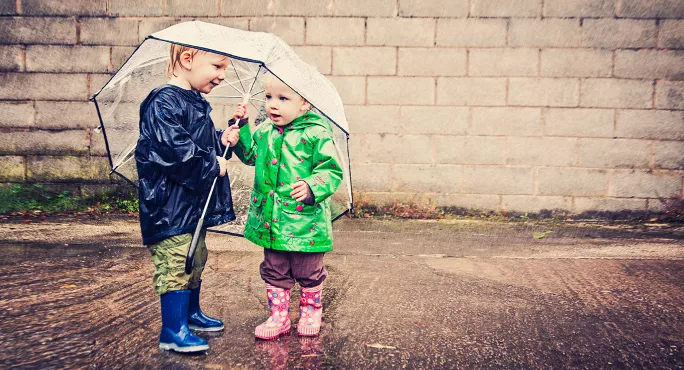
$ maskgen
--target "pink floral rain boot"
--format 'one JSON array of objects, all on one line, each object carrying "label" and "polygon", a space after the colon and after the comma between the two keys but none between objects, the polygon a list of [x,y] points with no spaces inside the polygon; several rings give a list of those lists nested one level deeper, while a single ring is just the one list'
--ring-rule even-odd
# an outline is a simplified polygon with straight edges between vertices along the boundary
[{"label": "pink floral rain boot", "polygon": [[299,307],[300,317],[298,325],[298,334],[301,336],[317,336],[320,330],[323,310],[322,309],[322,285],[310,288],[302,288],[301,290],[300,309]]},{"label": "pink floral rain boot", "polygon": [[266,286],[268,300],[270,311],[270,316],[266,321],[255,328],[255,335],[257,338],[269,340],[277,337],[282,334],[290,332],[291,324],[289,316],[290,294],[290,290],[276,287],[268,284]]}]

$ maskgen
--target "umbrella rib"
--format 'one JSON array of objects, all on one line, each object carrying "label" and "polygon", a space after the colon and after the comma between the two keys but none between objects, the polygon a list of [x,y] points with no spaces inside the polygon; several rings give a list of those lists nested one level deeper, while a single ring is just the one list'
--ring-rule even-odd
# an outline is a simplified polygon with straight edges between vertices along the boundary
[{"label": "umbrella rib", "polygon": [[231,65],[233,68],[235,73],[238,78],[238,82],[239,81],[244,93],[245,88],[240,77],[238,72],[234,64],[232,58],[231,61]]},{"label": "umbrella rib", "polygon": [[248,93],[252,93],[251,92],[256,82],[259,75],[261,68],[263,67],[260,65],[255,75],[254,80],[251,85],[249,89]]},{"label": "umbrella rib", "polygon": [[252,97],[262,93],[266,90],[262,90],[260,91],[255,93],[251,95]]},{"label": "umbrella rib", "polygon": [[244,93],[241,91],[235,86],[231,83],[225,80],[222,81],[227,84],[235,90],[240,93]]}]

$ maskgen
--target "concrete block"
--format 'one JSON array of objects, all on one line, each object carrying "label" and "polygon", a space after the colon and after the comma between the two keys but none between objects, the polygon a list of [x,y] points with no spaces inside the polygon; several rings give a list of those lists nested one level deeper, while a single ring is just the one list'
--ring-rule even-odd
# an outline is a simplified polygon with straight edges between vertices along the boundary
[{"label": "concrete block", "polygon": [[318,1],[300,0],[289,0],[285,1],[274,1],[274,15],[279,17],[288,16],[332,16],[335,5],[333,0],[322,0]]},{"label": "concrete block", "polygon": [[250,22],[250,30],[253,31],[269,32],[281,37],[289,46],[300,45],[304,45],[305,23],[304,18],[294,17],[264,17],[262,18],[253,18]]},{"label": "concrete block", "polygon": [[431,19],[373,18],[369,18],[367,24],[366,45],[389,46],[433,46],[435,42],[435,20]]},{"label": "concrete block", "polygon": [[500,198],[502,196],[496,195],[464,194],[429,194],[428,201],[438,207],[448,207],[459,208],[468,211],[493,211],[495,212],[499,210]]},{"label": "concrete block", "polygon": [[95,105],[89,102],[65,102],[43,101],[35,101],[35,108],[36,114],[35,121],[35,125],[40,128],[52,130],[59,129],[94,128],[100,125]]},{"label": "concrete block", "polygon": [[275,15],[276,7],[275,1],[269,0],[221,0],[220,5],[221,15],[237,17],[242,16],[254,16]]},{"label": "concrete block", "polygon": [[427,2],[420,0],[401,0],[399,3],[399,16],[404,17],[433,17],[437,18],[456,17],[467,17],[469,12],[468,5],[468,0],[435,0]]},{"label": "concrete block", "polygon": [[35,124],[35,114],[34,102],[14,101],[2,101],[0,104],[0,127],[33,127]]},{"label": "concrete block", "polygon": [[[461,49],[441,48],[399,48],[398,57],[398,67],[397,74],[403,76],[465,76],[467,59],[466,51]],[[429,63],[424,62],[429,60]]]},{"label": "concrete block", "polygon": [[110,47],[102,46],[87,46],[29,45],[26,49],[26,71],[31,72],[108,72],[110,69]]},{"label": "concrete block", "polygon": [[17,15],[17,4],[16,0],[4,0],[0,1],[0,15],[6,16],[9,15]]},{"label": "concrete block", "polygon": [[219,16],[218,2],[215,0],[195,0],[191,2],[184,0],[165,0],[164,15],[169,16]]},{"label": "concrete block", "polygon": [[517,48],[513,49],[469,49],[469,69],[468,74],[472,76],[495,77],[500,76],[504,77],[521,76],[537,76],[539,72],[539,49]]},{"label": "concrete block", "polygon": [[472,124],[469,133],[473,135],[515,136],[537,136],[541,134],[541,108],[495,107],[491,108],[485,107],[477,107],[472,109]]},{"label": "concrete block", "polygon": [[[350,132],[382,134],[399,134],[401,121],[400,118],[400,108],[396,106],[347,106],[345,110],[347,115],[347,119],[350,125]],[[413,134],[419,133],[417,132],[410,132]]]},{"label": "concrete block", "polygon": [[549,136],[591,137],[612,137],[613,133],[615,118],[614,110],[604,109],[559,108],[549,108],[544,110],[544,135]]},{"label": "concrete block", "polygon": [[362,134],[350,136],[348,143],[348,147],[350,154],[350,162],[352,166],[370,163],[369,159],[367,155],[367,144],[366,135]]},{"label": "concrete block", "polygon": [[537,196],[515,195],[504,195],[502,198],[502,210],[509,212],[539,213],[543,212],[546,213],[550,212],[552,213],[570,211],[572,207],[572,200],[570,197],[552,196]]},{"label": "concrete block", "polygon": [[639,110],[618,110],[617,117],[615,135],[616,137],[644,139],[684,140],[684,111]]},{"label": "concrete block", "polygon": [[665,109],[675,109],[684,110],[684,81],[675,81],[659,80],[656,85],[656,108]]},{"label": "concrete block", "polygon": [[682,175],[676,172],[658,171],[617,170],[613,174],[611,180],[611,196],[620,197],[628,197],[651,198],[664,199],[668,198],[681,197],[682,193]]},{"label": "concrete block", "polygon": [[355,46],[359,46],[364,44],[365,32],[365,19],[361,18],[331,18],[308,18],[306,22],[306,44],[311,45]]},{"label": "concrete block", "polygon": [[615,9],[613,0],[575,0],[571,1],[565,0],[545,0],[544,2],[543,17],[557,17],[562,18],[571,17],[592,18],[613,17]]},{"label": "concrete block", "polygon": [[396,49],[388,47],[334,47],[333,52],[332,69],[333,75],[394,75],[396,72]]},{"label": "concrete block", "polygon": [[81,22],[79,39],[82,44],[89,45],[116,45],[133,46],[139,44],[138,33],[138,19],[112,18],[84,18],[79,21]]},{"label": "concrete block", "polygon": [[684,18],[684,3],[679,0],[653,0],[649,1],[637,0],[622,0],[617,3],[616,13],[618,17],[635,18]]},{"label": "concrete block", "polygon": [[542,4],[542,0],[511,0],[503,2],[498,0],[470,0],[470,16],[477,17],[531,17],[533,18],[541,15]]},{"label": "concrete block", "polygon": [[367,134],[366,138],[364,151],[371,163],[392,163],[415,164],[430,164],[434,163],[431,137],[424,135],[402,135],[380,134]]},{"label": "concrete block", "polygon": [[367,98],[368,104],[389,105],[431,105],[435,104],[435,83],[433,78],[423,77],[368,77],[368,94]]},{"label": "concrete block", "polygon": [[585,107],[626,108],[650,108],[653,104],[653,83],[650,81],[645,81],[621,79],[597,78],[590,78],[582,81],[582,94],[580,98],[580,106]]},{"label": "concrete block", "polygon": [[612,75],[613,54],[611,51],[598,49],[544,49],[541,54],[541,75],[547,77],[608,77]]},{"label": "concrete block", "polygon": [[505,164],[506,139],[502,137],[483,137],[461,136],[435,136],[435,157],[437,163],[450,164]]},{"label": "concrete block", "polygon": [[448,78],[440,77],[437,82],[437,105],[496,106],[502,106],[506,104],[506,78]]},{"label": "concrete block", "polygon": [[592,198],[574,197],[574,203],[573,212],[577,213],[592,212],[610,212],[633,211],[646,210],[646,199],[603,198]]},{"label": "concrete block", "polygon": [[165,0],[109,0],[109,7],[110,15],[114,16],[123,17],[127,16],[134,17],[147,17],[162,16],[163,2]]},{"label": "concrete block", "polygon": [[571,47],[580,45],[580,27],[579,20],[575,19],[557,19],[550,18],[542,20],[536,19],[511,19],[508,36],[508,44],[514,46],[543,47]]},{"label": "concrete block", "polygon": [[532,169],[528,167],[479,166],[465,166],[464,170],[462,191],[469,194],[512,195],[518,194],[522,195],[527,194],[532,194],[533,188],[533,182]]},{"label": "concrete block", "polygon": [[654,167],[660,169],[684,170],[684,142],[670,141],[654,141]]},{"label": "concrete block", "polygon": [[520,165],[564,166],[572,166],[576,164],[577,152],[577,140],[573,138],[562,138],[508,137],[508,147],[507,164]]},{"label": "concrete block", "polygon": [[582,46],[597,47],[610,49],[619,48],[634,48],[651,47],[655,46],[656,38],[656,25],[655,21],[647,20],[621,19],[584,19],[582,26]]},{"label": "concrete block", "polygon": [[393,174],[393,165],[385,164],[360,164],[355,166],[354,167],[352,181],[352,185],[355,191],[390,192],[392,188]]},{"label": "concrete block", "polygon": [[39,16],[102,16],[107,15],[107,0],[73,0],[69,1],[53,0],[22,0],[21,5],[22,15]]},{"label": "concrete block", "polygon": [[503,19],[439,19],[437,23],[436,46],[475,47],[500,47],[506,45],[507,21]]},{"label": "concrete block", "polygon": [[658,47],[662,48],[679,49],[684,49],[684,20],[663,20],[660,24],[660,28],[658,34]]},{"label": "concrete block", "polygon": [[608,189],[608,174],[607,170],[554,167],[542,167],[537,170],[537,193],[541,195],[582,196],[606,196]]},{"label": "concrete block", "polygon": [[0,38],[0,44],[74,44],[77,42],[76,29],[76,21],[72,18],[42,17],[2,17],[0,20],[0,35],[4,35]]},{"label": "concrete block", "polygon": [[194,17],[190,19],[188,18],[181,18],[181,21],[186,21],[195,20],[216,24],[223,26],[234,28],[242,30],[249,30],[249,18],[230,17],[224,16],[226,17],[210,17],[208,18]]},{"label": "concrete block", "polygon": [[333,14],[336,16],[349,16],[372,17],[393,17],[397,15],[397,4],[396,0],[376,0],[372,1],[362,0],[336,0]]},{"label": "concrete block", "polygon": [[434,193],[456,193],[460,191],[460,186],[462,175],[462,169],[460,166],[410,165],[399,164],[394,167],[394,172],[393,191],[408,192],[416,192],[423,193],[427,192]]},{"label": "concrete block", "polygon": [[0,182],[24,182],[26,169],[25,158],[21,156],[0,156]]},{"label": "concrete block", "polygon": [[87,79],[85,74],[60,74],[38,73],[0,73],[0,100],[87,100]]},{"label": "concrete block", "polygon": [[336,88],[342,100],[345,105],[361,105],[366,103],[366,77],[348,77],[330,76],[328,78]]},{"label": "concrete block", "polygon": [[509,105],[526,106],[569,107],[577,106],[579,103],[579,80],[567,78],[511,78],[509,81],[509,94],[508,101]]},{"label": "concrete block", "polygon": [[0,46],[0,71],[5,72],[17,72],[22,70],[23,66],[22,55],[22,51],[21,47],[17,46],[6,46],[2,45],[4,46]]},{"label": "concrete block", "polygon": [[6,155],[47,154],[87,154],[89,143],[89,136],[87,130],[66,130],[57,132],[51,131],[12,131],[3,133],[0,137],[0,154]]},{"label": "concrete block", "polygon": [[583,138],[579,140],[579,165],[583,167],[624,168],[648,168],[651,155],[651,142],[642,140],[591,138]]},{"label": "concrete block", "polygon": [[[96,93],[111,79],[112,74],[90,74],[88,77],[89,81],[88,92],[88,97],[92,97]],[[140,95],[139,100],[135,100],[136,103],[143,100],[147,96],[148,92],[141,90],[137,91]]]},{"label": "concrete block", "polygon": [[465,107],[414,106],[402,106],[400,109],[400,125],[402,133],[445,135],[462,135],[466,134],[468,127],[469,115],[469,108]]},{"label": "concrete block", "polygon": [[631,78],[656,79],[665,78],[684,79],[684,51],[644,50],[633,51],[631,50],[618,50],[616,53],[614,74],[618,77]]},{"label": "concrete block", "polygon": [[49,181],[70,182],[99,182],[109,180],[109,163],[105,157],[87,157],[65,156],[32,156],[27,158],[27,180],[33,182]]}]

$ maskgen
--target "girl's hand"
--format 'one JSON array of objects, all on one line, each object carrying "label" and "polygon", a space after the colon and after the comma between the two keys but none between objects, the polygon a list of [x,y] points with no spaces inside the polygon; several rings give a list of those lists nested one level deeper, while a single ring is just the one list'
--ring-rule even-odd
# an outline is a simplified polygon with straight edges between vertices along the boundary
[{"label": "girl's hand", "polygon": [[248,114],[246,105],[241,103],[238,103],[238,105],[233,116],[233,118],[236,122],[240,119],[244,119],[248,118]]},{"label": "girl's hand", "polygon": [[293,189],[290,194],[295,200],[309,205],[314,205],[314,196],[308,184],[304,181],[301,180],[292,185]]}]

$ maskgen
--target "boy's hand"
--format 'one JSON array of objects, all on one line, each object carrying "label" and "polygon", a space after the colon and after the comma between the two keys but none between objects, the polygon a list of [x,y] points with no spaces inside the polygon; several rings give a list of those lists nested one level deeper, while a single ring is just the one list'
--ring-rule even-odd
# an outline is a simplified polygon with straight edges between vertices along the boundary
[{"label": "boy's hand", "polygon": [[230,143],[230,147],[234,147],[237,143],[239,140],[239,135],[240,131],[238,126],[237,125],[233,125],[223,132],[221,139],[222,144],[226,147]]},{"label": "boy's hand", "polygon": [[247,108],[245,104],[239,103],[238,103],[237,107],[234,114],[233,113],[233,118],[236,122],[240,119],[244,119],[248,118]]},{"label": "boy's hand", "polygon": [[295,200],[309,205],[314,205],[314,196],[308,184],[304,181],[299,181],[292,185],[293,189],[290,194]]},{"label": "boy's hand", "polygon": [[220,156],[216,156],[217,159],[219,164],[220,170],[219,176],[223,177],[224,175],[225,177],[227,166],[227,160],[224,158]]}]

